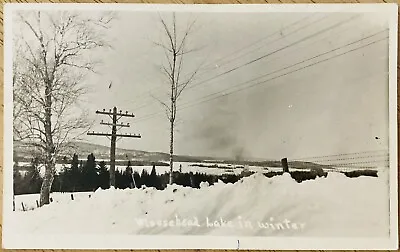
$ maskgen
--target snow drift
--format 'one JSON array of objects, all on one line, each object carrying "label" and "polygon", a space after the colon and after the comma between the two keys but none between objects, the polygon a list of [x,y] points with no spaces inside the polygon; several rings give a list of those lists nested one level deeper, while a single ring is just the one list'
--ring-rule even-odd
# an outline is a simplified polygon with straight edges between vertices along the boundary
[{"label": "snow drift", "polygon": [[56,202],[36,210],[23,212],[13,212],[12,232],[16,234],[127,234],[201,235],[284,236],[335,237],[389,237],[389,197],[388,174],[380,173],[378,178],[367,177],[349,178],[342,174],[331,172],[327,177],[298,183],[287,174],[270,178],[258,173],[242,179],[234,184],[225,184],[221,182],[211,186],[203,182],[200,189],[172,185],[161,191],[151,188],[118,190],[120,189],[98,190],[89,197],[79,197],[73,201],[67,200]]}]

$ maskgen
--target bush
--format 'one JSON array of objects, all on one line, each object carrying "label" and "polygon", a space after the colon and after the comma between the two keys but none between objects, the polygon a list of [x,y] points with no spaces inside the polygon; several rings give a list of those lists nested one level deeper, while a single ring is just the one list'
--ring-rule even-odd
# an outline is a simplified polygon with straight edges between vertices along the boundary
[{"label": "bush", "polygon": [[362,176],[378,177],[378,172],[375,170],[368,170],[364,169],[366,170],[358,170],[346,172],[341,172],[344,173],[347,177],[351,178],[354,178]]},{"label": "bush", "polygon": [[304,171],[294,171],[290,172],[291,177],[296,180],[296,182],[300,183],[307,180],[313,180],[317,178],[318,177],[327,177],[328,173],[323,171],[321,168],[322,171],[318,170]]},{"label": "bush", "polygon": [[313,167],[315,168],[311,168],[311,172],[315,173],[316,174],[318,175],[316,176],[322,177],[322,176],[326,177],[327,175],[326,171],[325,173],[323,169],[324,168],[317,167]]},{"label": "bush", "polygon": [[283,174],[283,171],[278,172],[272,171],[270,171],[262,174],[265,174],[263,175],[269,178],[271,178],[275,176],[278,176]]},{"label": "bush", "polygon": [[219,179],[225,183],[235,183],[240,180],[240,179],[244,177],[242,176],[241,176],[233,174],[225,174],[227,175],[222,175]]}]

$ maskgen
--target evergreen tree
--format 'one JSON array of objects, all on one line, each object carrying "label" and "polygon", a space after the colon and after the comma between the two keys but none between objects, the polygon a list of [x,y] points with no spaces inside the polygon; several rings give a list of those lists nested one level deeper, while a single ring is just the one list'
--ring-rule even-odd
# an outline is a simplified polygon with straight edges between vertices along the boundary
[{"label": "evergreen tree", "polygon": [[74,154],[71,162],[71,170],[74,175],[78,174],[79,172],[79,158],[77,154]]},{"label": "evergreen tree", "polygon": [[124,178],[125,176],[119,171],[121,170],[116,169],[115,174],[115,187],[121,189],[125,189],[127,186],[125,180],[124,182]]},{"label": "evergreen tree", "polygon": [[66,191],[70,191],[75,192],[78,188],[77,189],[80,179],[79,162],[79,158],[77,154],[74,154],[72,159],[70,168],[65,174],[64,172],[65,180],[65,187]]},{"label": "evergreen tree", "polygon": [[107,169],[106,165],[104,161],[102,161],[99,163],[98,172],[98,177],[97,182],[98,180],[97,187],[101,187],[103,189],[108,189],[109,187],[109,172]]},{"label": "evergreen tree", "polygon": [[95,156],[92,153],[88,155],[87,160],[83,167],[82,174],[82,190],[87,191],[92,191],[96,186],[97,175],[96,166]]},{"label": "evergreen tree", "polygon": [[79,159],[77,154],[74,154],[73,156],[69,167],[65,166],[64,170],[59,174],[59,178],[63,192],[73,192],[77,190],[78,181],[80,176],[79,170],[78,165],[79,167]]},{"label": "evergreen tree", "polygon": [[149,175],[147,171],[148,170],[143,169],[140,177],[141,183],[141,188],[144,184],[147,187],[149,187]]},{"label": "evergreen tree", "polygon": [[75,186],[76,191],[80,191],[84,190],[85,184],[83,177],[84,165],[84,164],[83,160],[79,160],[78,172],[77,173],[76,188]]},{"label": "evergreen tree", "polygon": [[140,174],[136,171],[134,171],[133,176],[133,178],[135,182],[136,188],[139,188],[143,185],[142,182]]},{"label": "evergreen tree", "polygon": [[157,189],[161,189],[161,181],[160,179],[157,175],[155,166],[154,164],[150,174],[149,179],[149,186],[152,186],[156,188]]}]

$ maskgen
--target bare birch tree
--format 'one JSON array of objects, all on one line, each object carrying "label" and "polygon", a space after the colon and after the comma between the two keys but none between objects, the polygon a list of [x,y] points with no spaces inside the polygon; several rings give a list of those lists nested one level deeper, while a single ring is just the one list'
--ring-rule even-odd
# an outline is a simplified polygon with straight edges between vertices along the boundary
[{"label": "bare birch tree", "polygon": [[86,91],[82,82],[88,73],[94,71],[96,65],[100,61],[95,61],[90,53],[95,49],[107,46],[103,32],[109,28],[113,16],[108,13],[102,13],[100,17],[95,17],[92,12],[90,17],[71,12],[55,12],[26,11],[17,13],[15,23],[20,26],[21,34],[16,36],[14,44],[13,84],[14,110],[14,139],[33,147],[41,154],[41,161],[46,169],[40,193],[40,205],[49,204],[49,197],[55,173],[56,156],[76,138],[88,129],[89,123],[83,110],[76,106],[78,101]]},{"label": "bare birch tree", "polygon": [[187,86],[192,83],[200,68],[200,66],[189,73],[183,74],[184,70],[184,65],[187,54],[195,51],[195,49],[187,49],[188,38],[193,31],[195,21],[189,23],[182,32],[178,31],[177,22],[175,12],[172,15],[172,23],[169,25],[164,19],[160,17],[163,32],[165,36],[165,39],[155,44],[159,46],[164,50],[166,63],[162,67],[162,71],[165,76],[170,87],[168,95],[169,97],[169,102],[164,102],[158,99],[157,99],[164,108],[169,122],[170,131],[169,154],[169,163],[170,167],[169,184],[173,184],[173,173],[174,151],[174,138],[175,126],[177,115],[178,100]]}]

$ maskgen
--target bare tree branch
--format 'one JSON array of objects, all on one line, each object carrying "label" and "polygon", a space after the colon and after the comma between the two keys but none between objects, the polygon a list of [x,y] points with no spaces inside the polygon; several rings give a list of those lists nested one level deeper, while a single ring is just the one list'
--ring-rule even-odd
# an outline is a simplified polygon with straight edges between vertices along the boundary
[{"label": "bare tree branch", "polygon": [[170,123],[170,172],[169,183],[172,184],[173,180],[172,176],[173,172],[174,140],[174,136],[177,114],[177,103],[178,99],[186,88],[193,80],[199,69],[199,68],[192,72],[186,80],[182,82],[183,67],[186,60],[184,56],[194,50],[187,50],[186,46],[188,42],[188,38],[193,28],[195,23],[194,21],[189,24],[184,32],[182,38],[178,34],[178,27],[175,13],[173,13],[171,26],[167,25],[166,21],[160,16],[160,20],[163,32],[166,37],[168,42],[165,43],[161,42],[154,43],[163,49],[167,63],[169,68],[162,66],[161,71],[167,78],[170,89],[169,95],[170,105],[153,96],[164,108]]},{"label": "bare tree branch", "polygon": [[[170,53],[173,53],[173,50],[160,43],[156,42],[153,42],[154,44],[155,45],[162,48],[166,51]],[[165,54],[167,55],[169,54]],[[166,56],[168,57],[170,56]]]},{"label": "bare tree branch", "polygon": [[171,109],[167,104],[153,95],[151,94],[152,97],[156,100],[163,106],[166,111],[167,118],[170,119]]},{"label": "bare tree branch", "polygon": [[50,191],[53,179],[56,158],[71,141],[86,132],[90,124],[86,118],[86,114],[76,105],[80,96],[85,95],[85,88],[81,85],[88,72],[95,72],[95,67],[101,62],[88,56],[89,51],[107,46],[100,31],[108,30],[113,18],[109,15],[96,18],[83,16],[78,14],[65,11],[47,12],[33,11],[21,11],[18,16],[23,29],[28,31],[27,35],[31,35],[30,40],[21,35],[16,47],[13,67],[14,107],[14,120],[13,124],[14,138],[30,146],[38,147],[44,156],[43,160],[46,170],[41,190],[40,205],[48,204]]}]

